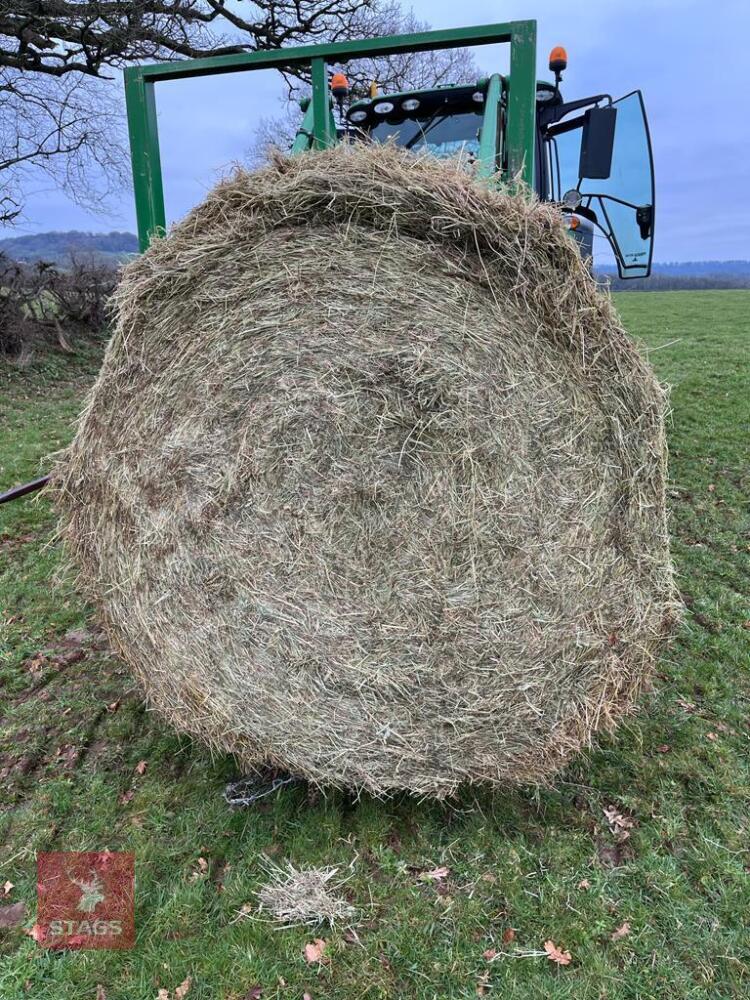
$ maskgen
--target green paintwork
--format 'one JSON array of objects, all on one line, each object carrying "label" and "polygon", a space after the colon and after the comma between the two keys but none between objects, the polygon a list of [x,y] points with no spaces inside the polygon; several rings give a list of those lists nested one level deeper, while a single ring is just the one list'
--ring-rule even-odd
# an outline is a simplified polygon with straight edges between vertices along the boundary
[{"label": "green paintwork", "polygon": [[534,183],[536,115],[536,21],[517,22],[514,28],[511,51],[506,144],[508,159],[507,171],[509,178],[519,177],[532,190]]},{"label": "green paintwork", "polygon": [[266,68],[280,68],[300,63],[307,64],[319,56],[329,62],[343,62],[356,58],[382,56],[407,52],[442,49],[512,41],[514,35],[521,36],[531,25],[535,36],[535,21],[518,21],[454,29],[448,29],[390,36],[368,39],[311,45],[147,65],[139,68],[145,77],[152,81],[166,80]]},{"label": "green paintwork", "polygon": [[499,168],[498,159],[498,151],[500,147],[500,102],[505,81],[499,74],[494,74],[489,79],[486,84],[484,117],[480,137],[477,172],[479,177],[488,178],[494,175]]},{"label": "green paintwork", "polygon": [[303,119],[295,138],[291,151],[293,155],[297,155],[310,149],[313,134],[314,120],[314,110],[311,100],[304,109]]},{"label": "green paintwork", "polygon": [[166,226],[154,89],[152,84],[146,84],[138,67],[126,69],[124,74],[130,146],[139,241],[141,252],[147,248],[152,235],[164,230]]},{"label": "green paintwork", "polygon": [[[313,96],[302,127],[313,136],[312,145],[320,150],[336,142],[336,130],[331,108],[326,66],[328,62],[343,63],[351,59],[503,42],[511,44],[511,66],[507,136],[509,176],[519,174],[530,186],[533,182],[534,161],[536,21],[514,22],[306,46],[133,67],[124,71],[139,238],[142,250],[146,248],[153,234],[165,229],[165,217],[154,93],[154,83],[167,80],[306,64],[311,67]],[[303,133],[294,146],[295,153],[310,148],[310,139]]]}]

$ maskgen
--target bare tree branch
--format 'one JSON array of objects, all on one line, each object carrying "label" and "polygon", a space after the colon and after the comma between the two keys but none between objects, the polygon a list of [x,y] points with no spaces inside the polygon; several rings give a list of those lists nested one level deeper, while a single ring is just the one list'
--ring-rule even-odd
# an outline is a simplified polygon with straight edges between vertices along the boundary
[{"label": "bare tree branch", "polygon": [[99,76],[108,67],[118,67],[144,59],[204,56],[270,49],[317,40],[353,37],[353,21],[360,10],[376,10],[377,0],[252,0],[237,0],[231,7],[221,0],[104,0],[97,2],[81,0],[0,0],[0,66],[59,77],[72,73]]},{"label": "bare tree branch", "polygon": [[105,81],[71,77],[61,82],[0,67],[0,221],[6,225],[18,218],[23,201],[22,193],[33,175],[38,178],[40,173],[56,186],[62,188],[75,202],[95,208],[102,205],[107,195],[127,182],[127,154],[123,140],[120,109],[115,95]]}]

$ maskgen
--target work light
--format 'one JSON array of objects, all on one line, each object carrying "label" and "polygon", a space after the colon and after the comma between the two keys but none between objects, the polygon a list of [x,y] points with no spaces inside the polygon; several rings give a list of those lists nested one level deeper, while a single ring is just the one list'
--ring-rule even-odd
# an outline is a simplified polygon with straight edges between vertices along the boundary
[{"label": "work light", "polygon": [[390,113],[394,110],[394,106],[392,102],[388,101],[383,101],[374,105],[373,109],[376,114],[386,115]]}]

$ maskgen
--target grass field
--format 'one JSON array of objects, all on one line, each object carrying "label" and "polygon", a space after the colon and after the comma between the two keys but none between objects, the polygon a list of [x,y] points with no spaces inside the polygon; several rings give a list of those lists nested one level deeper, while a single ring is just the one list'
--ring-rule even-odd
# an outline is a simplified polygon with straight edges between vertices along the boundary
[{"label": "grass field", "polygon": [[[750,769],[748,715],[750,692],[750,519],[748,508],[750,453],[750,292],[625,293],[617,300],[629,329],[648,346],[660,377],[673,385],[670,504],[678,581],[687,609],[685,622],[637,716],[564,772],[554,791],[467,792],[449,805],[420,804],[405,796],[384,802],[289,788],[251,810],[229,812],[220,795],[235,767],[166,730],[143,706],[121,665],[109,655],[68,581],[55,578],[59,553],[49,544],[53,521],[45,499],[0,507],[0,569],[2,721],[0,728],[0,884],[13,883],[0,906],[26,901],[24,926],[0,930],[0,996],[5,1000],[149,1000],[188,981],[187,1000],[370,998],[575,998],[581,1000],[750,997]],[[28,936],[36,908],[36,851],[106,849],[135,852],[137,943],[132,951],[44,951]],[[97,364],[95,354],[0,374],[0,483],[11,484],[38,475],[40,458],[66,442],[83,391]],[[280,930],[238,915],[264,880],[261,855],[299,865],[340,865],[349,879],[345,892],[358,911],[354,935],[346,927]],[[306,963],[302,948],[317,936],[326,939],[325,963]],[[548,939],[571,953],[570,965],[556,965],[543,951]],[[439,866],[449,870],[442,880],[421,877]]]}]

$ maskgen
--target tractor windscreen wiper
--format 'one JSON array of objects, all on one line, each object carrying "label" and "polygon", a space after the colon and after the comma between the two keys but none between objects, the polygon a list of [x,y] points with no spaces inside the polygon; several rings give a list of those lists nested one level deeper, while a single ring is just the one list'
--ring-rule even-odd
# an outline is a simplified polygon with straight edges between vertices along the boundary
[{"label": "tractor windscreen wiper", "polygon": [[443,114],[437,117],[439,113],[437,110],[427,121],[423,127],[420,123],[414,136],[406,142],[404,148],[411,149],[419,140],[424,138],[435,126],[446,119],[447,115]]},{"label": "tractor windscreen wiper", "polygon": [[441,106],[437,113],[421,121],[410,118],[404,119],[397,123],[385,121],[377,124],[370,132],[371,138],[377,142],[394,142],[403,148],[412,150],[422,148],[434,155],[441,156],[453,156],[463,154],[477,154],[479,147],[478,131],[481,125],[481,113],[473,110],[451,113]]}]

